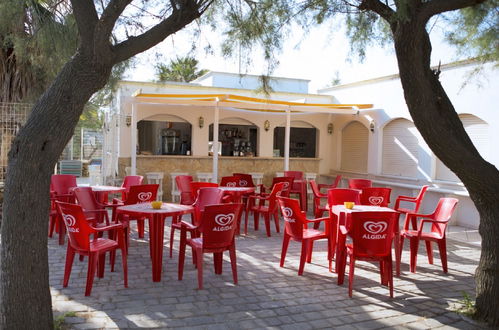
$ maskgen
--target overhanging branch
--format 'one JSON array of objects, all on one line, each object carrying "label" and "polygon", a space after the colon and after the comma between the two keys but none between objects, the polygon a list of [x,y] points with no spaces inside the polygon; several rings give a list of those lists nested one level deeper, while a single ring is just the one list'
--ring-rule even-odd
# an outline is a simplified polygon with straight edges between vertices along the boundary
[{"label": "overhanging branch", "polygon": [[93,44],[93,38],[95,27],[98,21],[98,16],[94,4],[92,0],[71,0],[73,11],[77,25],[82,44]]},{"label": "overhanging branch", "polygon": [[433,16],[444,12],[451,11],[473,6],[482,3],[487,0],[431,0],[431,1],[423,3],[421,9],[421,14],[424,18],[428,19]]},{"label": "overhanging branch", "polygon": [[101,39],[109,40],[111,34],[113,30],[115,23],[125,9],[133,0],[112,0],[105,8],[97,25],[97,29],[100,40]]},{"label": "overhanging branch", "polygon": [[388,22],[390,23],[395,12],[387,5],[377,0],[363,0],[358,7],[361,10],[370,10],[378,14],[379,15]]}]

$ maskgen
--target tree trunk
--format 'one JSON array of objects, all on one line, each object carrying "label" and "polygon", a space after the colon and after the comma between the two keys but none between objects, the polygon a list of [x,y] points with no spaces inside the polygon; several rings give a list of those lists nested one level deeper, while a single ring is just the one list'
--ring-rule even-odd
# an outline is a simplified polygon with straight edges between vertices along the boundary
[{"label": "tree trunk", "polygon": [[478,152],[467,134],[453,106],[438,79],[438,72],[431,71],[430,64],[431,44],[425,28],[426,22],[413,19],[405,22],[400,21],[392,26],[401,81],[407,106],[417,128],[428,145],[438,158],[458,176],[467,189],[480,215],[479,232],[482,238],[482,249],[479,265],[476,271],[476,297],[477,316],[493,325],[499,325],[499,204],[497,200],[499,193],[499,172],[494,166],[483,159]]},{"label": "tree trunk", "polygon": [[32,113],[14,141],[9,155],[8,174],[6,181],[3,209],[3,222],[1,227],[0,266],[0,329],[53,329],[53,324],[48,265],[47,238],[49,206],[49,192],[50,178],[59,156],[70,139],[85,104],[94,93],[104,86],[110,74],[112,64],[103,61],[98,63],[77,53],[64,67],[50,87],[35,105]]}]

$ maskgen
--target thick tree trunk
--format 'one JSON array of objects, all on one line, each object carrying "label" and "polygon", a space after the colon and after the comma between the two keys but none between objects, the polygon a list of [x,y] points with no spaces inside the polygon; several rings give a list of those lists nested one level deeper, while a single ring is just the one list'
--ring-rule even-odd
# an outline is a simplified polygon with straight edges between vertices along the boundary
[{"label": "thick tree trunk", "polygon": [[27,122],[14,141],[9,156],[8,174],[6,182],[3,209],[3,222],[1,227],[0,282],[0,329],[53,329],[51,298],[48,277],[47,230],[49,207],[49,187],[51,174],[59,156],[70,139],[85,104],[94,92],[103,87],[109,77],[112,63],[96,63],[78,53],[63,69],[51,86],[36,104]]},{"label": "thick tree trunk", "polygon": [[453,106],[438,79],[438,73],[431,70],[430,65],[431,46],[428,34],[425,29],[426,22],[413,19],[403,23],[399,22],[392,27],[401,80],[407,105],[416,126],[435,155],[461,179],[468,191],[480,215],[479,231],[482,238],[482,249],[479,265],[476,271],[477,316],[493,325],[499,325],[499,204],[497,200],[499,193],[499,171],[480,156],[466,132]]}]

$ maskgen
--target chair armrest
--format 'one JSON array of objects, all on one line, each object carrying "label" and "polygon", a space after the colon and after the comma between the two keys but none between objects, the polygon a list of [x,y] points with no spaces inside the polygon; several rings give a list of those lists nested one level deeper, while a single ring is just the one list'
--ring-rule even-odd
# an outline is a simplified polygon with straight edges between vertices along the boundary
[{"label": "chair armrest", "polygon": [[340,233],[343,235],[347,235],[348,233],[348,231],[346,227],[347,226],[341,225],[339,227]]},{"label": "chair armrest", "polygon": [[329,217],[322,217],[324,218],[309,219],[305,219],[307,223],[316,223],[329,220]]},{"label": "chair armrest", "polygon": [[106,231],[114,229],[123,229],[123,225],[120,223],[114,223],[112,224],[107,226],[101,227],[92,227],[95,231],[99,232]]},{"label": "chair armrest", "polygon": [[396,198],[398,199],[406,201],[414,201],[418,198],[414,197],[400,195]]},{"label": "chair armrest", "polygon": [[198,226],[191,224],[182,220],[180,223],[181,229],[182,230],[192,231],[198,229]]},{"label": "chair armrest", "polygon": [[112,203],[115,204],[122,205],[120,206],[124,205],[124,202],[121,200],[117,198],[113,198]]}]

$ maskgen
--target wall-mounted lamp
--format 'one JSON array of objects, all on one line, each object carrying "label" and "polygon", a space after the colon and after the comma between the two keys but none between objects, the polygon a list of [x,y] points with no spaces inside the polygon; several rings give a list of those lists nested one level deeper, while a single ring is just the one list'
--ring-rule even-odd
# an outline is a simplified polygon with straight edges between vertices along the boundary
[{"label": "wall-mounted lamp", "polygon": [[374,133],[375,129],[375,123],[373,119],[370,123],[369,128],[372,133]]},{"label": "wall-mounted lamp", "polygon": [[129,115],[127,115],[125,119],[126,126],[129,127],[131,126],[132,121],[132,117]]},{"label": "wall-mounted lamp", "polygon": [[270,123],[269,120],[266,120],[264,123],[264,127],[265,131],[269,131],[270,127]]},{"label": "wall-mounted lamp", "polygon": [[198,120],[198,122],[199,128],[203,128],[204,126],[204,119],[201,115]]},{"label": "wall-mounted lamp", "polygon": [[329,123],[327,127],[327,131],[330,136],[333,132],[333,124],[331,123]]}]

